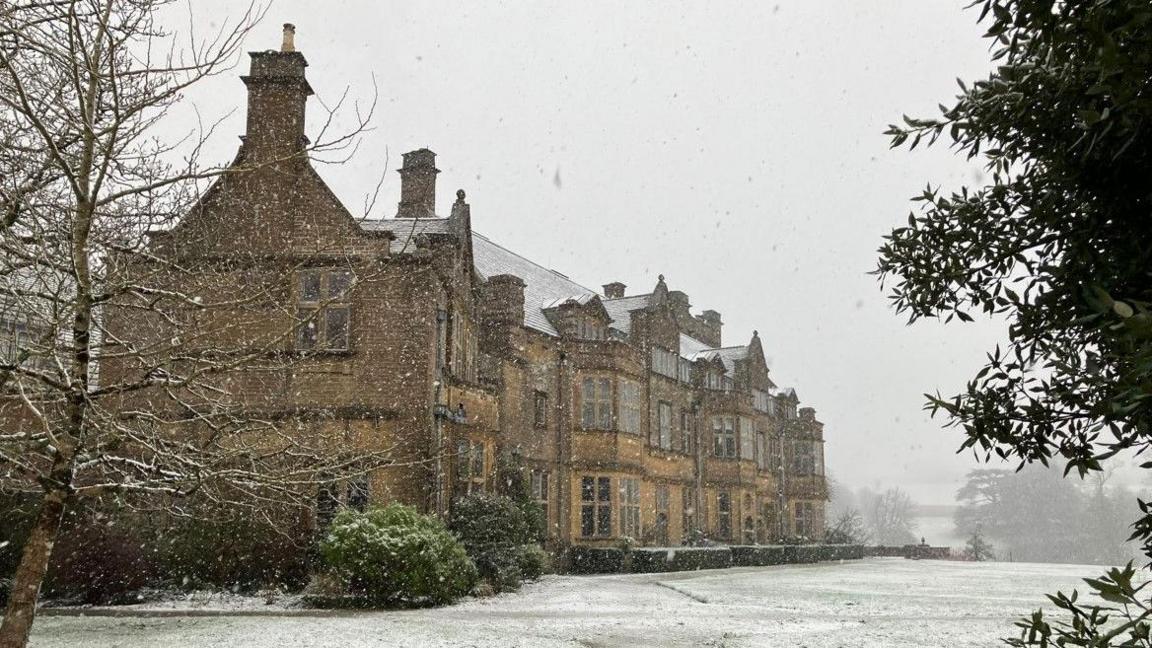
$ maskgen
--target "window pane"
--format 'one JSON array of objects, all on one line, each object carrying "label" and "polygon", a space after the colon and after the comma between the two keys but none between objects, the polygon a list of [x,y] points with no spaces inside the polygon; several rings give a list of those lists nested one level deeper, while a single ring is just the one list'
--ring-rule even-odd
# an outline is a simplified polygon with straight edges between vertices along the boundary
[{"label": "window pane", "polygon": [[348,349],[349,327],[349,316],[348,309],[344,307],[329,307],[325,312],[325,329],[327,340],[327,349],[344,350]]},{"label": "window pane", "polygon": [[469,476],[470,460],[470,443],[466,440],[457,440],[457,455],[456,459],[458,479],[464,479]]},{"label": "window pane", "polygon": [[315,348],[318,336],[317,331],[318,323],[315,316],[316,312],[315,309],[301,309],[297,311],[297,322],[296,349],[309,350]]},{"label": "window pane", "polygon": [[609,503],[611,502],[611,480],[607,477],[602,477],[598,479],[598,499],[600,502]]},{"label": "window pane", "polygon": [[472,477],[483,477],[485,472],[485,464],[484,447],[482,443],[474,443],[472,447]]},{"label": "window pane", "polygon": [[595,532],[594,522],[595,518],[595,507],[591,505],[584,505],[581,509],[581,535],[586,536],[592,536]]},{"label": "window pane", "polygon": [[596,423],[596,409],[595,380],[588,378],[583,381],[582,388],[582,426],[586,428],[593,428]]},{"label": "window pane", "polygon": [[303,302],[316,302],[320,300],[321,292],[321,277],[319,271],[308,271],[300,273],[300,290],[299,299]]},{"label": "window pane", "polygon": [[352,281],[352,274],[347,271],[334,271],[329,274],[329,287],[328,296],[331,298],[337,298],[345,296]]},{"label": "window pane", "polygon": [[590,477],[583,477],[581,483],[581,500],[587,502],[594,501],[595,489],[595,485],[594,478]]},{"label": "window pane", "polygon": [[611,535],[611,506],[600,506],[597,511],[597,534],[603,536]]}]

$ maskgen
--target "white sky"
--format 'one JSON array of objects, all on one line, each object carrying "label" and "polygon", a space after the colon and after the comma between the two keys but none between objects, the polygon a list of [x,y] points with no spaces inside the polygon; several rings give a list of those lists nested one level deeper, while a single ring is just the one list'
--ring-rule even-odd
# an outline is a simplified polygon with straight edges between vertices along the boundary
[{"label": "white sky", "polygon": [[[992,323],[908,326],[890,310],[871,271],[882,235],[906,219],[912,197],[930,181],[950,187],[979,180],[979,169],[941,149],[891,152],[883,130],[903,114],[929,115],[956,93],[955,77],[981,77],[989,67],[987,45],[965,0],[791,1],[705,3],[631,2],[438,3],[434,2],[277,0],[246,45],[251,50],[279,48],[281,22],[297,24],[296,46],[309,60],[309,79],[320,100],[333,103],[346,88],[363,102],[371,100],[373,77],[380,93],[374,132],[366,136],[356,159],[341,167],[320,167],[320,173],[355,214],[387,162],[388,175],[376,214],[392,216],[398,200],[398,154],[427,145],[439,155],[438,211],[446,214],[457,187],[467,190],[475,230],[592,288],[616,279],[629,285],[629,294],[649,291],[663,272],[671,289],[687,291],[696,311],[712,308],[723,314],[725,344],[746,342],[758,328],[777,384],[793,387],[825,424],[829,473],[851,486],[903,486],[921,503],[949,503],[966,471],[977,466],[971,455],[954,455],[962,437],[921,412],[924,391],[956,392],[975,371],[1000,334]],[[243,129],[245,90],[235,75],[248,70],[246,56],[239,69],[198,87],[188,98],[208,118],[234,110],[210,151],[218,161],[232,157]],[[205,27],[244,8],[234,0],[193,0],[196,24]],[[319,124],[313,100],[310,133]]]}]

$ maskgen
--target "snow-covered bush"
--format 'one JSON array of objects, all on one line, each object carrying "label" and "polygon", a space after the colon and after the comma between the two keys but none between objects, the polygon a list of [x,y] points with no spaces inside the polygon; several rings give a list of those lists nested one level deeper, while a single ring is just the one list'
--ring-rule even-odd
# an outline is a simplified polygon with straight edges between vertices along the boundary
[{"label": "snow-covered bush", "polygon": [[512,499],[506,496],[477,493],[457,500],[453,506],[450,527],[459,537],[468,554],[474,561],[482,578],[497,592],[515,590],[524,578],[521,560],[524,545],[534,544],[536,539],[532,521],[522,506]]},{"label": "snow-covered bush", "polygon": [[437,518],[420,514],[414,508],[394,503],[386,507],[360,512],[350,509],[341,510],[332,521],[328,534],[320,544],[321,553],[326,563],[351,591],[371,604],[391,606],[418,606],[446,604],[468,593],[476,582],[476,568],[461,545]]},{"label": "snow-covered bush", "polygon": [[524,545],[519,548],[518,555],[518,563],[522,580],[537,580],[544,574],[552,570],[551,559],[548,553],[538,545]]}]

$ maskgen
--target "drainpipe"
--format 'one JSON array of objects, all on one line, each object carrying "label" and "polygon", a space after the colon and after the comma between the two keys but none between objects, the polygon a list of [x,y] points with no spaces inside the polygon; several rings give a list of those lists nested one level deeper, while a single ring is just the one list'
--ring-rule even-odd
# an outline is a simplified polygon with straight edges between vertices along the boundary
[{"label": "drainpipe", "polygon": [[571,527],[573,512],[570,507],[571,499],[571,450],[570,445],[571,433],[566,433],[568,422],[568,412],[566,382],[566,374],[567,360],[565,352],[560,351],[557,367],[557,385],[556,390],[557,414],[556,418],[557,450],[557,522],[559,526],[558,538],[561,545],[566,548],[571,545]]},{"label": "drainpipe", "polygon": [[780,462],[778,467],[779,477],[777,489],[778,491],[778,535],[781,539],[786,536],[787,518],[788,514],[786,494],[787,476],[786,478],[787,450],[785,444],[783,431],[778,433],[778,440],[780,451]]}]

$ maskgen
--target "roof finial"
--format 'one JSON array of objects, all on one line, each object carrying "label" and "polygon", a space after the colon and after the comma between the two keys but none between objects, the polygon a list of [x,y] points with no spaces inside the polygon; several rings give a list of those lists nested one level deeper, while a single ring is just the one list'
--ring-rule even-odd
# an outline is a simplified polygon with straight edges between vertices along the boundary
[{"label": "roof finial", "polygon": [[457,203],[464,203],[466,195],[464,189],[459,189],[456,191]]},{"label": "roof finial", "polygon": [[753,333],[753,337],[758,337],[758,330],[754,330]]},{"label": "roof finial", "polygon": [[295,48],[294,44],[295,26],[290,23],[285,23],[283,26],[283,37],[282,41],[281,52],[294,52]]},{"label": "roof finial", "polygon": [[664,282],[665,280],[665,279],[663,274],[659,274],[658,277],[658,281],[660,282]]}]

